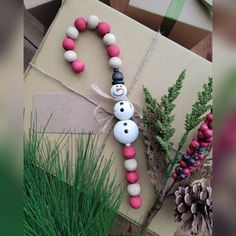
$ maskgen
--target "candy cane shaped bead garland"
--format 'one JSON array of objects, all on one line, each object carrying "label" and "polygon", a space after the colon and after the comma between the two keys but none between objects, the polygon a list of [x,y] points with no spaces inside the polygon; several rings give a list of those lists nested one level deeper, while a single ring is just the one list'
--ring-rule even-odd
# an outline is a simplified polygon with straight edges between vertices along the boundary
[{"label": "candy cane shaped bead garland", "polygon": [[112,81],[110,92],[116,103],[115,103],[113,111],[115,117],[119,120],[115,125],[113,131],[114,136],[117,141],[124,145],[122,150],[122,154],[125,159],[124,166],[127,172],[125,176],[127,183],[128,181],[127,191],[129,195],[129,203],[132,208],[137,209],[141,207],[142,203],[142,199],[140,195],[141,189],[139,182],[138,184],[139,176],[136,170],[137,170],[136,152],[135,147],[131,145],[137,138],[139,134],[139,130],[137,124],[132,119],[134,112],[134,106],[126,99],[127,89],[124,83],[124,76],[119,70],[122,65],[122,61],[119,56],[120,54],[120,49],[116,44],[117,40],[114,34],[110,33],[110,25],[105,22],[101,22],[97,16],[93,15],[87,18],[79,17],[74,21],[74,26],[70,26],[66,31],[66,37],[63,41],[62,45],[65,50],[64,57],[67,62],[71,63],[72,70],[76,73],[81,73],[85,68],[84,62],[78,58],[76,52],[72,50],[75,48],[75,41],[79,36],[79,34],[88,28],[92,30],[97,30],[98,33],[103,39],[109,59],[109,64],[113,70]]}]

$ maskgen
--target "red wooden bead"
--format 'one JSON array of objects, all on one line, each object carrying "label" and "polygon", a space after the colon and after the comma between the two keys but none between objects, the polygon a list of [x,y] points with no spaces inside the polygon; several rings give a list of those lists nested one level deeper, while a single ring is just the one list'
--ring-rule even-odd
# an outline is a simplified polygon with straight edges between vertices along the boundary
[{"label": "red wooden bead", "polygon": [[201,154],[197,154],[198,158],[200,161],[204,160],[204,155]]},{"label": "red wooden bead", "polygon": [[175,181],[177,179],[177,175],[176,172],[174,172],[172,173],[172,177]]},{"label": "red wooden bead", "polygon": [[187,168],[186,167],[183,171],[183,175],[184,174],[187,176],[191,175],[190,174],[190,170]]},{"label": "red wooden bead", "polygon": [[211,129],[213,128],[212,122],[211,121],[208,125],[210,130]]},{"label": "red wooden bead", "polygon": [[213,121],[213,115],[214,114],[211,113],[207,114],[207,116],[205,118],[206,121],[210,123],[211,122]]},{"label": "red wooden bead", "polygon": [[195,151],[189,148],[186,150],[186,153],[190,156],[192,156],[195,152]]},{"label": "red wooden bead", "polygon": [[211,137],[207,139],[207,142],[211,144],[213,143],[213,137]]},{"label": "red wooden bead", "polygon": [[72,62],[71,66],[72,70],[76,73],[80,73],[81,72],[84,70],[85,66],[84,62],[78,59],[76,60],[73,62]]},{"label": "red wooden bead", "polygon": [[195,162],[193,166],[195,167],[195,168],[200,166],[201,162],[199,160]]},{"label": "red wooden bead", "polygon": [[115,45],[111,45],[107,47],[107,53],[109,57],[118,57],[120,53],[120,50],[118,46],[114,44]]},{"label": "red wooden bead", "polygon": [[203,132],[199,129],[197,134],[197,138],[200,139],[204,138],[204,136]]},{"label": "red wooden bead", "polygon": [[194,141],[193,139],[190,145],[190,148],[196,150],[194,149],[198,149],[200,145],[198,141],[194,139]]},{"label": "red wooden bead", "polygon": [[204,148],[208,147],[208,143],[206,142],[200,142],[200,146]]},{"label": "red wooden bead", "polygon": [[135,171],[131,171],[133,172],[127,172],[125,177],[126,177],[127,182],[131,184],[132,184],[136,183],[139,179],[139,176],[137,172]]},{"label": "red wooden bead", "polygon": [[180,163],[179,161],[180,166],[184,167],[184,168],[188,166],[187,163],[181,160]]},{"label": "red wooden bead", "polygon": [[188,168],[191,174],[191,172],[195,169],[191,166],[189,166]]},{"label": "red wooden bead", "polygon": [[75,48],[75,44],[74,40],[73,40],[69,38],[65,38],[63,41],[62,45],[65,50],[73,50]]},{"label": "red wooden bead", "polygon": [[131,159],[135,157],[136,153],[136,151],[134,147],[132,146],[125,146],[124,148],[123,146],[122,155],[127,159]]},{"label": "red wooden bead", "polygon": [[203,123],[200,127],[200,130],[204,132],[204,131],[209,129],[208,126],[208,124],[207,123]]},{"label": "red wooden bead", "polygon": [[205,137],[210,138],[213,136],[213,131],[210,129],[208,129],[204,131],[204,133]]},{"label": "red wooden bead", "polygon": [[85,18],[83,17],[78,17],[74,22],[75,27],[79,30],[78,31],[82,32],[86,30],[87,26],[87,22]]},{"label": "red wooden bead", "polygon": [[98,33],[102,36],[103,36],[108,33],[110,32],[110,25],[109,24],[105,22],[101,22],[97,27]]},{"label": "red wooden bead", "polygon": [[142,200],[141,196],[137,195],[139,196],[134,196],[130,197],[129,202],[131,207],[135,209],[137,209],[141,207],[142,205]]}]

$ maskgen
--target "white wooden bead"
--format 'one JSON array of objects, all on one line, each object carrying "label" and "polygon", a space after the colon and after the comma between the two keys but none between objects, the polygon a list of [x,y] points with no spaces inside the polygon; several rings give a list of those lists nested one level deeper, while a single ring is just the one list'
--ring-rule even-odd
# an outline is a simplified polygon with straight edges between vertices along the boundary
[{"label": "white wooden bead", "polygon": [[98,17],[94,15],[92,15],[88,17],[87,22],[87,27],[90,29],[94,29],[98,26],[99,22],[100,21]]},{"label": "white wooden bead", "polygon": [[112,33],[108,33],[104,35],[103,40],[103,41],[107,47],[108,46],[114,44],[116,44],[116,39],[115,35],[112,34]]},{"label": "white wooden bead", "polygon": [[127,191],[130,196],[135,196],[139,195],[141,191],[141,187],[140,184],[136,183],[134,184],[129,184],[127,187]]},{"label": "white wooden bead", "polygon": [[70,38],[75,40],[76,39],[77,39],[79,35],[79,31],[73,26],[69,26],[67,30],[66,31],[66,36]]},{"label": "white wooden bead", "polygon": [[137,161],[134,159],[129,159],[124,161],[124,166],[127,171],[135,171],[137,168]]},{"label": "white wooden bead", "polygon": [[114,136],[117,140],[118,141],[123,144],[132,143],[137,139],[139,132],[137,124],[134,121],[130,120],[124,120],[117,122],[117,123],[114,127],[113,132]]},{"label": "white wooden bead", "polygon": [[115,117],[120,120],[127,120],[131,118],[133,116],[134,112],[134,107],[131,102],[125,101],[119,101],[121,102],[117,102],[114,107],[113,112]]},{"label": "white wooden bead", "polygon": [[118,57],[112,57],[111,59],[110,57],[109,64],[112,68],[118,68],[118,69],[122,66],[122,62],[120,58]]},{"label": "white wooden bead", "polygon": [[76,60],[77,59],[77,55],[73,50],[69,50],[64,53],[64,57],[67,62],[72,62]]}]

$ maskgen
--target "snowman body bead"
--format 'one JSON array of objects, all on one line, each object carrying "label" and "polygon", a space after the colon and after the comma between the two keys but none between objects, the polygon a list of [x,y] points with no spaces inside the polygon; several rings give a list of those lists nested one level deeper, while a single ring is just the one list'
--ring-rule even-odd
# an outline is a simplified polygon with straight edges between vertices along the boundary
[{"label": "snowman body bead", "polygon": [[133,116],[134,112],[134,107],[131,102],[125,101],[119,101],[121,102],[117,102],[114,107],[114,111],[113,112],[115,117],[120,120],[127,120],[131,118]]},{"label": "snowman body bead", "polygon": [[130,120],[124,120],[117,122],[117,123],[114,128],[113,131],[114,136],[120,143],[124,144],[128,144],[132,143],[137,139],[139,132],[138,126],[137,125],[134,121]]}]

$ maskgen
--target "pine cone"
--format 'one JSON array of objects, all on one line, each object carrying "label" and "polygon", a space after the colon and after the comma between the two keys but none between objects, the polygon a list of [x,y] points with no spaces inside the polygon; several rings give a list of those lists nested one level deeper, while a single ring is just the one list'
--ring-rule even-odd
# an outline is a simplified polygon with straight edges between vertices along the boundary
[{"label": "pine cone", "polygon": [[203,231],[208,230],[211,236],[212,232],[213,222],[212,191],[212,188],[208,185],[204,183],[190,187],[179,187],[175,194],[176,198],[176,202],[175,213],[176,221],[183,223],[183,227],[187,230],[191,230],[191,235],[197,235]]}]

